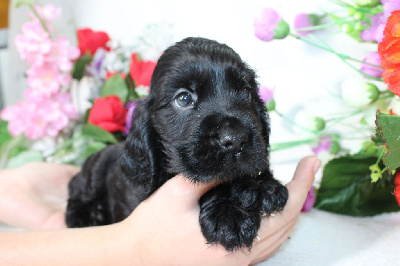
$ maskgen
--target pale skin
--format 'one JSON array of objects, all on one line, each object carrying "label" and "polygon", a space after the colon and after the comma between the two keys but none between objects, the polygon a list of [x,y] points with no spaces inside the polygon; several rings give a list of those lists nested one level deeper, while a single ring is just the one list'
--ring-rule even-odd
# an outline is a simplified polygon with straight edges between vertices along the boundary
[{"label": "pale skin", "polygon": [[9,265],[248,265],[262,261],[272,256],[289,235],[296,223],[306,196],[314,180],[314,176],[320,165],[320,161],[311,155],[300,161],[291,182],[286,185],[289,191],[289,199],[284,211],[273,216],[264,218],[258,234],[260,239],[256,241],[250,252],[245,250],[229,253],[219,246],[211,246],[206,244],[198,222],[199,210],[198,199],[215,184],[203,184],[195,186],[180,174],[167,182],[148,199],[141,203],[128,218],[119,223],[106,226],[76,229],[66,229],[64,220],[68,181],[78,169],[71,166],[48,164],[31,164],[15,170],[4,170],[0,172],[0,220],[14,226],[36,230],[18,232],[0,231],[0,264]]}]

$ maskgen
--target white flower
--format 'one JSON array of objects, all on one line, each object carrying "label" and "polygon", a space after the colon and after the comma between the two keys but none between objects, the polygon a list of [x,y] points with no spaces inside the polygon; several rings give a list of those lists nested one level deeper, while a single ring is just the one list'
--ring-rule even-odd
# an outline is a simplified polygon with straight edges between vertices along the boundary
[{"label": "white flower", "polygon": [[146,26],[142,31],[135,43],[135,51],[140,54],[142,59],[145,60],[157,61],[160,56],[164,51],[168,47],[173,43],[173,25],[170,23],[164,21]]},{"label": "white flower", "polygon": [[393,97],[389,105],[389,109],[393,114],[400,115],[400,97],[398,96],[394,96],[396,97]]},{"label": "white flower", "polygon": [[301,110],[296,114],[295,119],[296,127],[295,127],[297,132],[300,128],[300,130],[319,131],[324,129],[325,127],[325,120],[320,117],[315,116],[311,115],[303,110]]},{"label": "white flower", "polygon": [[90,77],[85,76],[79,81],[74,79],[71,85],[71,91],[72,101],[74,106],[78,112],[79,116],[83,117],[88,109],[91,108],[92,104],[89,100],[93,98],[92,92],[95,85],[94,83],[94,79]]},{"label": "white flower", "polygon": [[362,108],[365,107],[378,99],[380,93],[376,85],[371,83],[365,82],[365,80],[361,78],[349,78],[343,82],[341,86],[342,96],[343,100],[350,106],[358,108]]}]

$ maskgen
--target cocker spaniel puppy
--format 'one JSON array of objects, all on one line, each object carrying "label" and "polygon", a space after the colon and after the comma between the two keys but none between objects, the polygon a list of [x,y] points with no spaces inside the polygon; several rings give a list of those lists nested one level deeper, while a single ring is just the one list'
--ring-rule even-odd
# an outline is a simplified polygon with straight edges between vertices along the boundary
[{"label": "cocker spaniel puppy", "polygon": [[262,217],[283,209],[288,197],[287,189],[274,179],[269,168],[269,121],[263,104],[258,95],[258,87],[255,73],[230,47],[211,40],[200,38],[188,38],[168,48],[160,58],[152,76],[150,96],[138,103],[133,119],[132,127],[125,143],[110,146],[88,158],[84,164],[81,172],[72,179],[69,186],[69,197],[66,220],[69,227],[82,227],[114,223],[122,220],[132,213],[136,206],[148,197],[169,179],[180,172],[195,183],[218,180],[222,182],[206,193],[200,200],[200,215],[199,220],[204,237],[209,244],[219,244],[229,251],[244,248],[251,248],[260,226]]}]

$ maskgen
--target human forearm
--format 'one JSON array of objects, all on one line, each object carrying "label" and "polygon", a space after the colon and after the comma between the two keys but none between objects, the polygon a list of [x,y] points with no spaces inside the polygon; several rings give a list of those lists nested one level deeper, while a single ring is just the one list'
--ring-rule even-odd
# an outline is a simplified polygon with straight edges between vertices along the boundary
[{"label": "human forearm", "polygon": [[13,232],[0,232],[0,264],[3,265],[100,265],[120,265],[121,255],[122,251],[119,247],[118,238],[119,236],[118,231],[119,225],[77,229],[70,229],[51,231],[35,231]]}]

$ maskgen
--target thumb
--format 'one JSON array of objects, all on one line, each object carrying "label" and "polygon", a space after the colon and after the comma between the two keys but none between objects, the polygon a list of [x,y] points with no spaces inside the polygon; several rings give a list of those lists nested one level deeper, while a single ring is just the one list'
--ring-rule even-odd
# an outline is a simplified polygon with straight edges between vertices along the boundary
[{"label": "thumb", "polygon": [[201,183],[193,181],[181,174],[179,174],[166,182],[166,183],[156,192],[165,196],[172,205],[176,200],[176,204],[181,206],[186,209],[186,208],[191,209],[199,204],[198,202],[202,195],[203,195],[208,191],[215,186],[219,184],[219,182],[215,182]]},{"label": "thumb", "polygon": [[318,171],[322,162],[314,156],[307,156],[300,160],[298,164],[295,172],[293,178],[286,186],[289,192],[289,198],[287,204],[288,209],[295,207],[301,208],[314,181],[315,175]]}]

